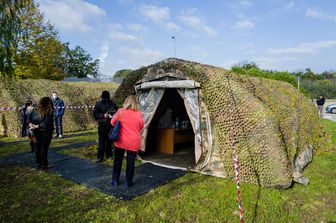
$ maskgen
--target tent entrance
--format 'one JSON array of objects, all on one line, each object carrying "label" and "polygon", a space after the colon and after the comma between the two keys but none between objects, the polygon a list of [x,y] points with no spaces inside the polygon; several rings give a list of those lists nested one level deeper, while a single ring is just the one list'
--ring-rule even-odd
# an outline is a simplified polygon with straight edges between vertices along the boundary
[{"label": "tent entrance", "polygon": [[151,122],[148,128],[145,153],[142,156],[143,160],[165,165],[166,165],[184,168],[190,167],[195,165],[195,135],[183,100],[176,89],[170,88],[171,89],[166,89],[158,106]]}]

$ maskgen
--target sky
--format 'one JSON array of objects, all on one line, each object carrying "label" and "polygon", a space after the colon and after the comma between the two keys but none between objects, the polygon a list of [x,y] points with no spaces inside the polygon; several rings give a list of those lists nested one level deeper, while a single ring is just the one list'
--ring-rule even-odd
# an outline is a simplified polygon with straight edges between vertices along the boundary
[{"label": "sky", "polygon": [[90,53],[92,57],[100,59],[100,73],[111,77],[118,69],[134,69],[154,63],[167,58],[175,56],[179,58],[223,67],[228,69],[233,65],[241,64],[252,61],[263,69],[285,71],[298,71],[309,67],[315,72],[322,72],[336,69],[336,0],[330,0],[228,0],[37,0],[44,15],[58,30],[60,39],[64,42],[69,42],[72,47],[79,45]]}]

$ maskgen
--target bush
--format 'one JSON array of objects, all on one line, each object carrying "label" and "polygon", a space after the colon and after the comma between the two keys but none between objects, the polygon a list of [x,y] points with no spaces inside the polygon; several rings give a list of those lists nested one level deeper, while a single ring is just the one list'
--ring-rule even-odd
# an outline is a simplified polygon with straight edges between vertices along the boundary
[{"label": "bush", "polygon": [[318,98],[317,97],[321,95],[322,95],[326,98],[336,98],[336,82],[332,80],[324,79],[326,80],[319,80],[315,81],[311,80],[302,80],[301,85],[304,90],[312,97]]},{"label": "bush", "polygon": [[297,87],[297,83],[296,79],[292,74],[288,72],[270,71],[262,70],[260,69],[256,66],[248,66],[244,65],[243,67],[237,66],[232,67],[232,71],[239,74],[244,75],[252,76],[256,77],[260,77],[264,78],[277,80],[287,82],[291,84],[295,87]]}]

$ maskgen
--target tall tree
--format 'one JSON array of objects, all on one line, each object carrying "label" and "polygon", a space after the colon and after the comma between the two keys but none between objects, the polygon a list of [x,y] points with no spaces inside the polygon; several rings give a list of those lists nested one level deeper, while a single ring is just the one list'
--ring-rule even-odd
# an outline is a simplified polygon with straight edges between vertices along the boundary
[{"label": "tall tree", "polygon": [[70,48],[70,44],[65,42],[64,47],[64,57],[65,61],[64,66],[64,71],[67,77],[68,76],[75,76],[81,78],[88,77],[88,75],[91,75],[95,77],[98,75],[99,69],[99,59],[93,60],[89,53],[79,46],[77,46],[73,49]]},{"label": "tall tree", "polygon": [[0,68],[3,76],[15,76],[21,78],[39,78],[60,79],[63,77],[62,72],[62,65],[63,61],[62,57],[63,47],[58,38],[58,34],[54,27],[47,22],[44,21],[44,16],[39,10],[39,5],[32,0],[5,0],[1,3],[3,7],[2,9],[9,15],[2,15],[1,20],[5,25],[1,31],[3,42],[3,47],[6,51],[2,50],[3,53]]},{"label": "tall tree", "polygon": [[20,16],[27,7],[32,4],[32,0],[1,0],[0,3],[0,72],[3,76],[7,76],[12,77],[14,73],[14,63],[13,58],[16,53],[16,48],[18,44],[18,36],[23,35],[22,22]]},{"label": "tall tree", "polygon": [[20,36],[17,49],[18,52],[15,58],[17,65],[15,72],[16,76],[23,78],[35,78],[58,79],[62,79],[64,75],[62,69],[63,60],[62,58],[63,46],[58,37],[58,33],[50,23],[45,21],[43,14],[39,10],[39,4],[32,2],[20,16],[22,23],[22,27],[25,34]]}]

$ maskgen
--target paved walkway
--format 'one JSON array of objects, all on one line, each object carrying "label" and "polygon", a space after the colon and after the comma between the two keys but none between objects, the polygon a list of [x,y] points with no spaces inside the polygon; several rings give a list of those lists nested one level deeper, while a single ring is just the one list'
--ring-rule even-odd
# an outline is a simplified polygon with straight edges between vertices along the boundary
[{"label": "paved walkway", "polygon": [[[185,171],[181,170],[171,169],[154,165],[149,163],[142,164],[136,167],[134,181],[135,182],[134,186],[127,189],[124,186],[125,175],[123,170],[120,180],[121,180],[121,184],[115,187],[110,185],[112,171],[112,167],[106,165],[102,163],[95,163],[89,160],[57,153],[57,151],[64,149],[89,146],[97,143],[95,142],[88,142],[51,148],[50,147],[48,158],[49,162],[55,164],[55,166],[47,171],[53,173],[77,183],[82,184],[110,195],[122,200],[129,200],[146,193],[155,188],[161,185],[185,175]],[[25,153],[12,154],[7,157],[8,158],[0,162],[0,166],[16,165],[19,164],[32,167],[36,167],[34,154],[25,152]]]}]

